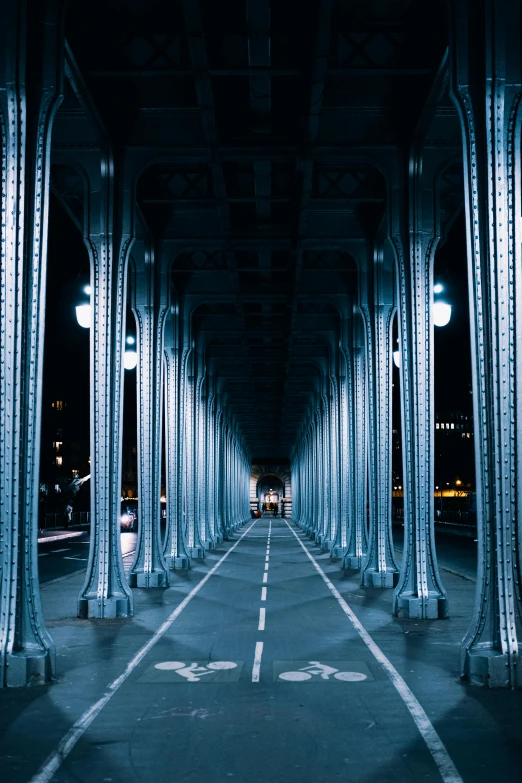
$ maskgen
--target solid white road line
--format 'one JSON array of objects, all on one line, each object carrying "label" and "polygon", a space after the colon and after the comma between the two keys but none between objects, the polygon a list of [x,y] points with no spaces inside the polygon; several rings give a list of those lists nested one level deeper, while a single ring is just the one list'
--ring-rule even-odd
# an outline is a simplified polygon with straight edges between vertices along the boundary
[{"label": "solid white road line", "polygon": [[86,531],[77,531],[74,532],[58,534],[54,536],[50,536],[38,538],[38,543],[50,542],[54,541],[63,540],[84,535]]},{"label": "solid white road line", "polygon": [[266,571],[263,575],[263,583],[267,583],[268,574]]},{"label": "solid white road line", "polygon": [[263,650],[263,642],[257,642],[255,649],[254,662],[252,672],[252,682],[259,682],[260,678],[260,668]]},{"label": "solid white road line", "polygon": [[[79,569],[54,579],[48,580],[40,584],[39,589],[41,591],[55,584],[72,578],[78,575],[85,574],[87,569],[83,568],[84,569]],[[135,550],[122,555],[123,559],[129,557],[135,554]]]},{"label": "solid white road line", "polygon": [[286,520],[285,522],[312,563],[315,569],[321,577],[349,619],[361,638],[375,658],[382,666],[408,709],[435,762],[442,778],[445,783],[464,783],[445,747],[423,708],[407,684],[369,634],[341,595]]},{"label": "solid white road line", "polygon": [[128,663],[123,673],[109,685],[104,695],[81,716],[64,736],[56,748],[50,755],[29,783],[49,783],[60,766],[70,753],[97,716],[147,654],[162,637],[193,598],[207,582],[248,533],[255,523],[254,521],[243,534],[183,600],[157,630],[151,638]]},{"label": "solid white road line", "polygon": [[264,608],[260,608],[259,620],[258,629],[259,631],[265,630],[265,625],[266,609]]}]

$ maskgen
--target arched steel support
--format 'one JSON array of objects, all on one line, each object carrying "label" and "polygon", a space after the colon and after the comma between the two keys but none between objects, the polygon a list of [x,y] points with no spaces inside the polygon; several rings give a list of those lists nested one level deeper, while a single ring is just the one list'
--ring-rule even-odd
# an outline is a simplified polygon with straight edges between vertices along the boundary
[{"label": "arched steel support", "polygon": [[138,360],[137,374],[138,446],[138,472],[139,524],[135,555],[129,576],[129,584],[133,587],[167,587],[169,583],[167,566],[164,559],[160,527],[160,502],[161,490],[162,434],[163,338],[167,309],[168,281],[165,273],[161,274],[155,261],[154,248],[146,246],[136,265],[134,279],[132,308],[136,319]]},{"label": "arched steel support", "polygon": [[520,582],[522,563],[521,509],[522,505],[522,274],[520,235],[522,65],[520,43],[521,7],[506,0],[451,3],[452,56],[452,93],[459,112],[463,135],[470,302],[477,501],[478,563],[476,600],[471,624],[462,645],[462,675],[473,683],[495,687],[522,687],[520,652],[522,601]]},{"label": "arched steel support", "polygon": [[62,96],[63,37],[59,2],[26,2],[3,4],[0,34],[0,124],[2,151],[1,199],[2,203],[0,294],[0,647],[0,686],[20,686],[48,682],[54,674],[55,658],[54,646],[43,621],[38,584],[37,549],[42,377],[49,192],[50,144],[54,116]]}]

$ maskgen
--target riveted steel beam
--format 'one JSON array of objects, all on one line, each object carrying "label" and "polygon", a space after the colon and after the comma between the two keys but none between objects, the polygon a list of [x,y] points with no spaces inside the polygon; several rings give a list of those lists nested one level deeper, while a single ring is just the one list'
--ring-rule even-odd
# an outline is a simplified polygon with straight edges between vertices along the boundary
[{"label": "riveted steel beam", "polygon": [[0,687],[45,683],[53,677],[55,665],[54,647],[43,620],[38,585],[37,548],[43,346],[51,131],[55,114],[62,97],[63,38],[59,3],[50,2],[26,2],[4,4],[0,46],[0,124],[2,151],[1,201],[3,218],[1,227],[0,368]]},{"label": "riveted steel beam", "polygon": [[464,144],[465,192],[468,250],[468,274],[471,291],[470,302],[477,506],[478,564],[476,597],[471,624],[462,645],[462,675],[472,683],[494,687],[522,687],[520,652],[522,604],[520,581],[522,558],[520,517],[522,496],[522,353],[522,307],[520,225],[521,160],[520,137],[520,117],[522,86],[522,67],[519,32],[522,19],[520,7],[504,0],[451,3],[452,50],[452,95],[459,112]]},{"label": "riveted steel beam", "polygon": [[[163,357],[163,337],[168,304],[168,279],[165,272],[161,273],[153,248],[149,242],[140,243],[143,255],[135,265],[132,289],[132,307],[136,322],[138,359],[137,372],[138,448],[138,473],[139,523],[135,557],[129,575],[129,584],[133,587],[167,587],[169,583],[167,566],[164,559],[160,528],[160,519],[162,423]],[[134,255],[138,251],[135,244]]]}]

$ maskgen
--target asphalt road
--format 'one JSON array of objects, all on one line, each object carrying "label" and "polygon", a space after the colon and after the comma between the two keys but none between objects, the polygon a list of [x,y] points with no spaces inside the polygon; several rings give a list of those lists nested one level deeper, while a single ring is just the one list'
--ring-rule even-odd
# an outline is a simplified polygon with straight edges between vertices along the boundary
[{"label": "asphalt road", "polygon": [[[38,548],[38,559],[40,583],[44,583],[86,568],[87,564],[89,545],[89,533],[86,531],[73,537],[39,543]],[[122,552],[124,556],[135,550],[136,533],[130,532],[122,532],[121,537]],[[64,531],[57,531],[58,536]]]},{"label": "asphalt road", "polygon": [[[43,583],[72,573],[86,568],[89,542],[89,535],[87,531],[73,537],[54,541],[46,541],[38,545],[40,582]],[[436,532],[437,554],[440,568],[461,574],[472,580],[476,577],[477,545],[472,539],[442,532]],[[135,551],[136,533],[122,532],[121,537],[123,556]],[[402,540],[403,532],[401,527],[394,525],[393,532],[395,546],[399,557],[402,552]],[[61,534],[63,530],[56,533]]]},{"label": "asphalt road", "polygon": [[[449,533],[436,531],[435,537],[438,562],[440,570],[447,570],[472,580],[476,580],[477,564],[477,543],[471,538]],[[402,555],[403,543],[403,527],[394,524],[393,529],[394,542],[397,553]]]}]

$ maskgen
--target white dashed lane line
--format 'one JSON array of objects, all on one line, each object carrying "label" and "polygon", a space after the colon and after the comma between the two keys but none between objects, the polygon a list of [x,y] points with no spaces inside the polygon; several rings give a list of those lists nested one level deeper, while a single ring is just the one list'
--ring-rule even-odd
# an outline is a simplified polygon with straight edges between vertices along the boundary
[{"label": "white dashed lane line", "polygon": [[258,630],[261,631],[265,630],[266,609],[264,608],[260,608],[259,619]]},{"label": "white dashed lane line", "polygon": [[263,575],[263,583],[267,583],[268,574],[266,571]]},{"label": "white dashed lane line", "polygon": [[267,595],[267,587],[265,586],[262,587],[261,596],[261,601],[266,601]]},{"label": "white dashed lane line", "polygon": [[252,671],[252,682],[259,682],[260,678],[260,669],[263,650],[263,642],[257,642],[255,649],[254,663]]}]

